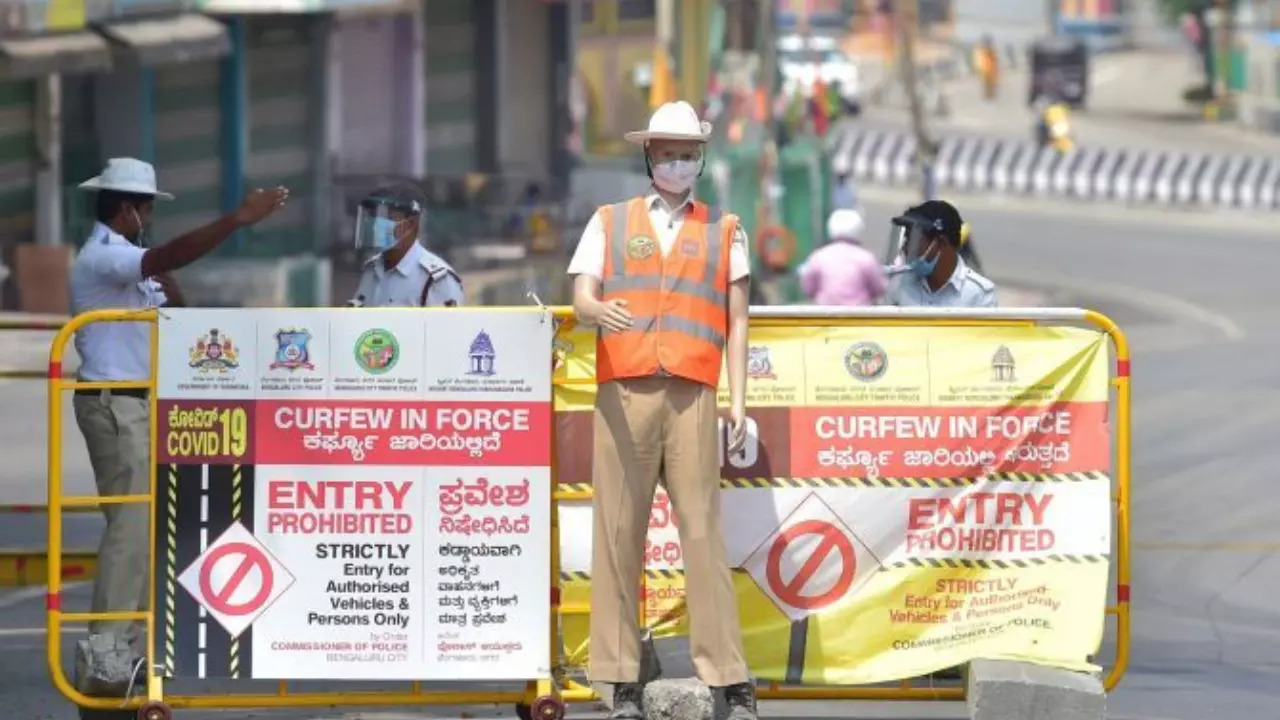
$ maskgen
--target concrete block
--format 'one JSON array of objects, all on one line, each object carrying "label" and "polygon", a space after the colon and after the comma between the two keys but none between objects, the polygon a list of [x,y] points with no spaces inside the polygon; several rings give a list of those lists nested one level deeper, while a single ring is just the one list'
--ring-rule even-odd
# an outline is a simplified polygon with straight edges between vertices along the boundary
[{"label": "concrete block", "polygon": [[[640,682],[649,683],[660,678],[663,674],[660,659],[652,634],[646,630],[642,641],[641,675]],[[612,710],[613,702],[613,683],[593,681],[590,686],[600,697],[605,706]]]},{"label": "concrete block", "polygon": [[696,678],[682,678],[656,680],[646,685],[644,693],[644,709],[646,720],[713,720],[716,707],[714,697],[709,688]]},{"label": "concrete block", "polygon": [[1095,675],[1045,667],[1029,663],[989,660],[975,660],[970,664],[968,684],[968,707],[971,720],[1103,720],[1105,716],[1105,691],[1099,678]]}]

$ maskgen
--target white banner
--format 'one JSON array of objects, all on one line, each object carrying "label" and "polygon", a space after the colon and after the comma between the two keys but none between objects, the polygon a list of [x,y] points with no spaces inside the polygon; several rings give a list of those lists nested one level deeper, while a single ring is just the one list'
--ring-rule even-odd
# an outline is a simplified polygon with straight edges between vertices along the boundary
[{"label": "white banner", "polygon": [[165,648],[171,676],[305,679],[501,680],[544,678],[550,673],[550,362],[529,362],[530,348],[551,348],[552,322],[543,311],[452,309],[422,312],[363,310],[237,310],[166,310],[160,322],[158,477],[164,485],[156,519],[168,532],[169,553],[156,572],[177,582],[158,584],[159,625],[172,639]]}]

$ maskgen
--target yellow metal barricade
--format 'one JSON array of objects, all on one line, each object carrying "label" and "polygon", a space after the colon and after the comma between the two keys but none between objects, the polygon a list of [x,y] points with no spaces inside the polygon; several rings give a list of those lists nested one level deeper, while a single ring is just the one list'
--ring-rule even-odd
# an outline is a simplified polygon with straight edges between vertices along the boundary
[{"label": "yellow metal barricade", "polygon": [[[156,492],[155,466],[152,462],[149,494],[100,497],[62,495],[62,392],[79,389],[138,388],[150,389],[152,444],[157,440],[155,373],[158,351],[157,310],[139,311],[93,311],[74,318],[60,329],[51,350],[48,372],[49,470],[47,583],[48,665],[53,683],[64,696],[80,706],[105,710],[122,708],[121,699],[88,697],[71,684],[63,667],[61,634],[66,624],[96,620],[141,620],[146,622],[150,657],[155,657],[153,611],[89,613],[65,612],[62,607],[63,556],[62,513],[97,508],[107,504],[152,503]],[[1110,383],[1114,392],[1117,429],[1115,441],[1114,505],[1116,585],[1106,614],[1116,617],[1115,657],[1107,667],[1104,684],[1109,691],[1118,685],[1128,666],[1130,651],[1130,361],[1127,341],[1118,326],[1103,314],[1081,310],[904,311],[883,309],[837,313],[821,308],[767,308],[753,312],[752,327],[1009,327],[1075,323],[1088,325],[1106,334],[1113,344],[1115,367]],[[155,720],[169,718],[170,708],[209,708],[451,705],[497,703],[513,703],[522,719],[557,720],[563,716],[565,702],[587,702],[598,698],[590,687],[570,678],[561,643],[561,616],[589,614],[589,606],[561,603],[559,502],[590,500],[590,491],[554,491],[551,517],[551,597],[552,679],[528,682],[523,690],[428,692],[417,682],[400,691],[291,692],[287,682],[281,681],[275,694],[168,695],[152,661],[148,663],[145,693],[124,703],[124,707],[139,708],[139,717]],[[152,378],[139,382],[82,382],[64,379],[62,361],[65,346],[77,329],[94,322],[148,322],[152,324]],[[758,689],[761,699],[796,700],[962,700],[964,687],[919,687],[904,679],[897,687],[799,686],[771,683]],[[552,483],[558,483],[557,443],[552,433]],[[570,322],[572,314],[568,308],[554,308],[557,319]],[[154,598],[155,573],[153,556],[149,565],[151,593]],[[155,523],[151,523],[151,547],[155,547]],[[582,384],[574,380],[558,384]]]},{"label": "yellow metal barricade", "polygon": [[[45,548],[9,547],[0,549],[0,587],[22,587],[43,585],[47,574],[46,563],[47,552]],[[65,324],[62,319],[14,318],[0,318],[0,332],[27,333],[55,333]],[[79,549],[68,553],[63,565],[64,578],[68,580],[82,580],[92,577],[95,571],[95,551],[91,549]],[[0,380],[45,381],[48,377],[45,369],[0,368]],[[45,515],[48,508],[42,504],[0,504],[0,515]],[[77,511],[96,512],[96,508],[76,508]]]},{"label": "yellow metal barricade", "polygon": [[[129,612],[67,612],[62,609],[63,554],[62,537],[63,513],[81,508],[95,509],[108,504],[153,504],[156,496],[156,463],[150,462],[150,491],[146,494],[110,496],[64,496],[62,492],[62,392],[85,389],[121,389],[138,388],[150,390],[151,447],[155,448],[158,436],[156,378],[158,363],[158,310],[135,311],[101,310],[80,314],[61,327],[51,348],[47,377],[49,385],[48,408],[49,447],[48,464],[47,659],[51,680],[61,694],[81,707],[103,710],[135,709],[142,720],[168,720],[172,708],[272,708],[295,707],[460,705],[504,703],[518,706],[521,716],[547,720],[562,720],[565,706],[551,680],[530,681],[523,688],[506,691],[480,690],[428,691],[418,682],[409,683],[408,690],[308,692],[291,692],[288,681],[279,681],[275,694],[167,695],[163,678],[156,674],[155,615],[153,610]],[[139,620],[145,622],[148,641],[148,662],[143,695],[128,699],[91,697],[79,691],[67,677],[62,658],[62,633],[66,624],[108,620]],[[137,382],[91,382],[63,379],[63,361],[65,346],[79,328],[95,322],[147,322],[151,324],[151,379]],[[148,598],[155,598],[155,557],[150,554]],[[150,522],[150,547],[155,548],[156,522]]]},{"label": "yellow metal barricade", "polygon": [[[769,307],[752,309],[751,328],[906,327],[1028,327],[1041,324],[1089,326],[1104,333],[1111,341],[1115,363],[1110,380],[1116,416],[1115,467],[1112,498],[1115,533],[1114,550],[1115,584],[1105,612],[1116,620],[1114,639],[1115,656],[1106,667],[1103,683],[1107,691],[1114,689],[1126,673],[1130,656],[1130,556],[1131,410],[1129,345],[1122,331],[1111,319],[1098,312],[1074,309],[1047,309],[962,311],[942,309],[869,309],[856,311],[840,308]],[[914,685],[909,678],[894,686],[802,686],[771,683],[758,688],[758,698],[778,700],[921,700],[963,701],[967,690],[963,685],[944,687]],[[591,687],[567,678],[566,668],[560,663],[559,683],[563,688],[561,697],[570,702],[587,702],[599,699]],[[553,593],[553,637],[560,637],[559,617],[590,615],[589,604],[560,604],[561,593]],[[553,513],[552,558],[553,577],[560,579],[560,566],[558,513]],[[554,496],[555,503],[591,500],[590,490],[558,490]],[[557,316],[563,323],[561,333],[573,328],[572,309],[556,308]],[[592,385],[595,380],[572,378],[553,381],[559,386]]]}]

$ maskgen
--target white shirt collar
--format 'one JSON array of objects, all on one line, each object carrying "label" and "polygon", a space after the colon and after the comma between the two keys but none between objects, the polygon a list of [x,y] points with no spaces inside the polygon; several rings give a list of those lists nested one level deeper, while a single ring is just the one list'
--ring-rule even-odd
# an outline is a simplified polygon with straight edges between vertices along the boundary
[{"label": "white shirt collar", "polygon": [[[420,243],[415,241],[410,247],[393,270],[399,274],[406,277],[410,276],[413,266],[419,265],[421,256],[424,251]],[[383,256],[385,252],[376,257],[374,264],[374,272],[381,279],[387,272]]]},{"label": "white shirt collar", "polygon": [[[935,292],[941,292],[949,285],[953,287],[957,292],[963,289],[963,285],[969,271],[966,262],[957,254],[957,262],[952,274],[944,285]],[[928,282],[928,278],[923,278],[919,281],[925,291],[930,293],[934,293]]]},{"label": "white shirt collar", "polygon": [[107,241],[103,244],[133,244],[123,236],[113,230],[105,224],[96,220],[89,236],[89,242],[98,242]]},{"label": "white shirt collar", "polygon": [[670,207],[666,201],[655,189],[651,188],[646,196],[646,207],[651,210],[655,209],[655,205],[660,207],[673,215],[685,210],[691,209],[695,201],[694,194],[692,190],[687,194],[683,202],[677,207]]}]

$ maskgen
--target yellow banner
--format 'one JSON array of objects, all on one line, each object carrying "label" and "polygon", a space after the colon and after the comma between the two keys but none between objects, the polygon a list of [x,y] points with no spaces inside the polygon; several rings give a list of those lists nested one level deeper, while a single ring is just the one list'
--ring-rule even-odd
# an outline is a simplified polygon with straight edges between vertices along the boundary
[{"label": "yellow banner", "polygon": [[[746,447],[731,456],[721,447],[721,502],[728,562],[734,568],[742,632],[752,674],[765,680],[809,684],[869,684],[916,677],[980,657],[1031,661],[1076,670],[1089,670],[1103,633],[1111,548],[1111,454],[1107,339],[1098,331],[1037,326],[948,327],[752,328],[750,345]],[[556,339],[557,464],[560,482],[586,489],[591,479],[592,414],[595,337],[590,330],[567,328]],[[651,512],[645,555],[644,622],[660,637],[687,633],[681,547],[669,500],[661,491]],[[590,604],[591,503],[565,502],[559,506],[563,599],[570,605]],[[563,619],[565,649],[573,665],[587,661],[587,618],[570,614]]]},{"label": "yellow banner", "polygon": [[[748,405],[755,407],[837,406],[852,405],[875,407],[1021,406],[1060,402],[1100,402],[1109,399],[1105,361],[1105,339],[1098,331],[1065,327],[992,327],[885,327],[813,329],[753,328],[750,334]],[[574,327],[558,335],[556,380],[572,383],[556,388],[557,411],[588,410],[594,402],[595,331]],[[721,403],[727,403],[727,373],[721,373]]]},{"label": "yellow banner", "polygon": [[[753,675],[762,679],[805,684],[864,685],[916,677],[963,664],[976,657],[1032,661],[1084,672],[1099,670],[1084,659],[1098,649],[1105,596],[1096,590],[1106,585],[1110,567],[1104,562],[1006,569],[922,568],[877,574],[856,595],[801,622],[792,622],[746,573],[735,573],[745,653]],[[686,635],[688,631],[682,575],[653,572],[646,580],[645,619],[658,638]],[[562,621],[568,664],[587,664],[588,617],[568,614]],[[589,579],[573,579],[563,582],[563,602],[576,605],[590,603]]]}]

